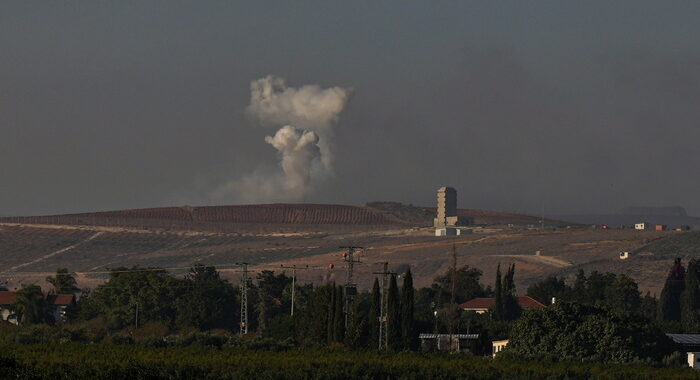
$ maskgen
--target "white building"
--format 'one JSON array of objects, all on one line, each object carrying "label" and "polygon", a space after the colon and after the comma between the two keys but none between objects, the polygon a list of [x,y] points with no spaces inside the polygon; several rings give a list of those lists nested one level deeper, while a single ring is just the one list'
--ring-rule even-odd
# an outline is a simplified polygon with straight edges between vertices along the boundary
[{"label": "white building", "polygon": [[621,260],[625,260],[629,258],[630,254],[629,252],[625,251],[619,253],[619,257]]},{"label": "white building", "polygon": [[638,230],[646,230],[650,228],[650,227],[649,223],[645,222],[638,222],[640,223],[635,223],[635,229]]},{"label": "white building", "polygon": [[687,360],[689,367],[698,370],[700,370],[700,352],[687,352]]},{"label": "white building", "polygon": [[497,353],[501,352],[507,345],[509,341],[508,339],[504,340],[492,341],[492,357],[494,357],[495,358]]}]

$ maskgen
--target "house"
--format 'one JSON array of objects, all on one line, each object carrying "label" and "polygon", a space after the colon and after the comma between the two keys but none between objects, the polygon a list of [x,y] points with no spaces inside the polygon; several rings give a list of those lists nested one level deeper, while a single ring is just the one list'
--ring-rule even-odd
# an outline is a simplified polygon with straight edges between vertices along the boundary
[{"label": "house", "polygon": [[[495,304],[495,298],[475,298],[460,305],[461,308],[466,311],[473,311],[479,314],[483,314],[489,311]],[[523,309],[536,308],[540,308],[545,307],[545,305],[534,299],[528,296],[517,297],[517,302]]]},{"label": "house", "polygon": [[650,228],[650,227],[649,223],[645,222],[637,222],[639,223],[635,223],[634,228],[637,230],[646,230]]},{"label": "house", "polygon": [[665,334],[674,341],[679,351],[687,353],[687,360],[689,367],[696,369],[700,369],[700,334]]},{"label": "house", "polygon": [[18,323],[16,319],[13,315],[11,308],[16,298],[15,292],[9,291],[0,291],[0,320],[11,323],[16,325]]},{"label": "house", "polygon": [[468,351],[474,353],[476,350],[478,343],[479,334],[429,334],[423,333],[418,335],[421,342],[421,348],[422,352],[464,352]]},{"label": "house", "polygon": [[46,295],[46,299],[48,308],[48,312],[51,319],[56,323],[64,323],[67,319],[67,314],[68,308],[75,305],[76,301],[76,297],[72,294],[50,294]]},{"label": "house", "polygon": [[656,225],[655,226],[655,230],[658,231],[664,231],[668,228],[667,227],[666,225],[658,224]]},{"label": "house", "polygon": [[[75,295],[71,294],[43,294],[46,301],[49,320],[59,323],[65,322],[67,318],[67,312],[68,308],[75,305],[76,299]],[[12,291],[0,291],[0,317],[3,321],[11,323],[16,325],[18,322],[16,318],[13,314],[12,307],[16,299],[16,292]]]},{"label": "house", "polygon": [[619,253],[619,257],[621,260],[625,260],[629,258],[630,254],[628,251],[623,251]]},{"label": "house", "polygon": [[508,339],[504,340],[492,341],[492,357],[494,357],[495,358],[497,353],[501,352],[507,345],[509,341]]}]

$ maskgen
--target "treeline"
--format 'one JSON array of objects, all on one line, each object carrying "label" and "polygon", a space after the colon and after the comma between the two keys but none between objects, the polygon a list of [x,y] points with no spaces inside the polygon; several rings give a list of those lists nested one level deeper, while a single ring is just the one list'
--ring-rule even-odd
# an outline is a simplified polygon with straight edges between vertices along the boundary
[{"label": "treeline", "polygon": [[[483,335],[480,352],[489,352],[491,339],[507,337],[508,324],[499,320],[513,319],[517,313],[507,311],[515,302],[514,266],[510,266],[502,282],[499,268],[497,284],[499,303],[505,305],[494,317],[463,312],[457,305],[473,298],[494,295],[492,289],[481,284],[482,272],[467,265],[437,276],[429,287],[414,289],[411,271],[389,275],[386,293],[376,278],[370,292],[362,292],[355,295],[349,310],[345,310],[345,290],[341,285],[330,283],[320,285],[296,284],[294,291],[294,312],[292,316],[292,278],[285,272],[262,271],[249,279],[247,286],[248,331],[278,341],[287,341],[299,346],[324,346],[330,344],[341,344],[354,349],[373,349],[379,347],[381,310],[386,307],[382,332],[388,348],[396,351],[419,349],[418,336],[420,332],[452,333],[479,332]],[[131,334],[145,326],[162,332],[162,336],[200,331],[221,330],[236,333],[240,330],[241,302],[241,286],[222,278],[215,267],[196,264],[182,277],[176,277],[159,268],[118,268],[111,271],[108,281],[91,290],[83,290],[76,305],[68,310],[67,316],[70,326],[83,326],[92,333],[76,334],[97,342],[109,335],[123,342]],[[18,298],[13,309],[23,316],[20,320],[24,326],[51,322],[41,316],[44,309],[39,296]],[[78,293],[73,275],[64,268],[50,279],[56,293]],[[38,287],[31,285],[22,288],[19,293],[42,294]]]},{"label": "treeline", "polygon": [[[418,333],[477,333],[480,339],[473,354],[490,354],[492,340],[511,338],[511,342],[503,353],[520,360],[565,360],[599,362],[639,362],[672,365],[682,361],[663,332],[690,331],[698,319],[699,265],[691,260],[687,271],[677,259],[671,269],[659,301],[648,293],[642,297],[635,281],[624,274],[579,271],[570,281],[552,275],[526,289],[528,295],[549,306],[544,308],[522,310],[518,303],[514,264],[496,271],[494,289],[481,284],[482,271],[468,266],[452,269],[436,277],[430,286],[414,289],[411,271],[389,276],[385,292],[376,278],[370,292],[357,293],[347,309],[345,288],[335,283],[293,285],[292,278],[283,272],[261,271],[247,281],[248,330],[257,340],[249,348],[286,349],[293,347],[342,347],[358,351],[376,350],[380,345],[380,331],[386,348],[394,352],[418,350]],[[69,323],[53,328],[33,324],[47,322],[38,318],[22,317],[23,328],[3,331],[0,343],[45,343],[78,342],[133,343],[154,347],[189,345],[238,346],[247,340],[239,335],[242,304],[241,287],[222,278],[216,268],[197,264],[183,277],[176,277],[159,268],[122,268],[113,270],[107,282],[81,294],[77,305],[68,313]],[[458,305],[477,297],[495,297],[495,302],[489,313],[479,314],[465,311]],[[55,292],[76,291],[74,280],[68,271],[62,270],[52,279]],[[28,310],[42,310],[30,304],[37,299],[24,297],[14,305],[17,313],[26,316],[38,314]],[[294,295],[294,310],[292,314],[292,291]]]},{"label": "treeline", "polygon": [[627,275],[621,274],[591,272],[588,276],[580,269],[571,284],[567,284],[563,277],[551,276],[530,286],[527,290],[528,295],[544,303],[550,303],[553,297],[556,301],[574,302],[590,305],[603,306],[619,314],[628,314],[641,316],[647,319],[657,321],[659,326],[666,332],[685,333],[700,333],[700,261],[693,259],[688,262],[687,269],[683,265],[680,258],[676,258],[664,282],[664,286],[658,299],[649,292],[642,296],[635,281]]}]

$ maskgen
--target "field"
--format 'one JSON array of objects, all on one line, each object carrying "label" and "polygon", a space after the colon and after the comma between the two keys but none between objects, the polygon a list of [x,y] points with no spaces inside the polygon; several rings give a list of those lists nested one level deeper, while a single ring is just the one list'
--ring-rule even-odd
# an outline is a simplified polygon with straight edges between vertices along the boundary
[{"label": "field", "polygon": [[60,379],[88,378],[95,379],[131,379],[158,378],[181,379],[201,378],[238,379],[258,378],[265,379],[300,379],[304,378],[323,379],[442,379],[453,378],[486,379],[664,379],[699,379],[700,373],[689,368],[656,368],[640,365],[602,365],[596,364],[516,362],[474,356],[407,353],[349,352],[341,350],[295,350],[279,352],[257,351],[225,347],[221,349],[202,347],[189,347],[151,348],[139,346],[96,344],[90,345],[66,343],[59,345],[14,345],[0,346],[0,375],[5,378]]},{"label": "field", "polygon": [[[573,276],[579,269],[627,273],[639,282],[641,290],[659,294],[667,270],[676,254],[688,259],[700,251],[700,232],[665,232],[566,227],[547,220],[547,228],[539,229],[536,217],[476,210],[460,210],[461,214],[476,217],[475,233],[456,237],[435,237],[429,225],[433,218],[429,209],[383,202],[361,206],[311,205],[278,205],[163,208],[38,217],[1,218],[0,227],[0,279],[12,288],[24,283],[43,283],[44,278],[61,266],[77,272],[80,286],[91,287],[105,280],[109,268],[160,266],[178,275],[197,262],[217,266],[231,281],[237,281],[236,262],[249,262],[253,270],[280,270],[281,266],[295,265],[305,269],[297,271],[300,282],[345,281],[346,274],[340,246],[352,245],[366,247],[359,257],[362,263],[356,266],[355,278],[361,290],[368,289],[382,262],[389,262],[391,271],[401,273],[411,267],[417,286],[428,286],[436,275],[443,273],[449,268],[453,244],[457,253],[459,265],[469,265],[484,271],[484,284],[492,284],[497,264],[515,263],[517,288],[523,293],[528,285],[550,274]],[[632,251],[632,259],[621,261],[617,256],[620,251]]]}]

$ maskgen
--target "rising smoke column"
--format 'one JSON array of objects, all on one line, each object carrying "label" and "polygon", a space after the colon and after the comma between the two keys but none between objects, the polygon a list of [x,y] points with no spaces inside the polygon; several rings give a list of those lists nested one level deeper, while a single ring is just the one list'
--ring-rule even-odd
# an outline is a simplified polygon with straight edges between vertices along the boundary
[{"label": "rising smoke column", "polygon": [[251,82],[251,102],[245,112],[255,122],[264,127],[274,126],[281,127],[273,136],[266,136],[264,141],[276,148],[282,173],[266,173],[258,171],[231,181],[219,187],[211,194],[214,199],[220,201],[251,202],[301,201],[313,191],[314,184],[331,174],[334,154],[333,138],[335,125],[349,98],[351,90],[339,87],[323,88],[317,85],[306,85],[296,88],[287,86],[283,78],[268,76]]}]

